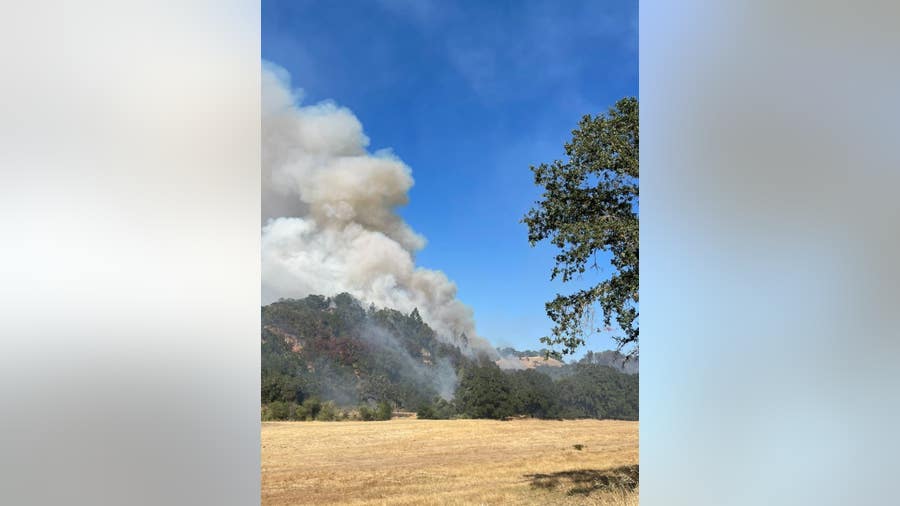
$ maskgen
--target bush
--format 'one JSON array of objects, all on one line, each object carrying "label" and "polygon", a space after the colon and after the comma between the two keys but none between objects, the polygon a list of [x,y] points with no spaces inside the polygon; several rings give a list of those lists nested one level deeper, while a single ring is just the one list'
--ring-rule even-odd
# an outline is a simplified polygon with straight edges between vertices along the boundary
[{"label": "bush", "polygon": [[335,406],[333,402],[329,401],[321,404],[315,419],[318,421],[333,421],[338,419],[338,411]]},{"label": "bush", "polygon": [[420,407],[417,411],[417,418],[422,419],[436,419],[436,416],[434,408],[431,404],[425,404]]},{"label": "bush", "polygon": [[375,420],[390,420],[392,417],[392,408],[390,404],[386,400],[378,403],[375,413]]},{"label": "bush", "polygon": [[431,403],[422,405],[417,412],[417,417],[420,419],[448,419],[453,418],[456,414],[453,404],[441,398],[437,398]]},{"label": "bush", "polygon": [[323,404],[316,398],[312,397],[305,400],[302,405],[297,406],[293,418],[294,420],[307,421],[317,419],[320,410]]},{"label": "bush", "polygon": [[286,420],[290,418],[291,404],[281,401],[273,401],[268,404],[266,408],[266,418],[269,420]]},{"label": "bush", "polygon": [[358,410],[359,415],[359,419],[363,421],[371,421],[375,419],[373,411],[366,405],[361,405]]}]

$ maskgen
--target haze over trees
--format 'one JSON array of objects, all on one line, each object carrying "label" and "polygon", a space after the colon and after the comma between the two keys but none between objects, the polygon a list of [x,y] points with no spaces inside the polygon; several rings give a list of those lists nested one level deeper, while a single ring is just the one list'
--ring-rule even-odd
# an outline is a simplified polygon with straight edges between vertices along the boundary
[{"label": "haze over trees", "polygon": [[[611,328],[613,320],[622,334],[613,336],[620,350],[626,349],[630,358],[639,356],[639,271],[639,105],[636,97],[622,98],[605,114],[584,116],[565,147],[567,159],[531,167],[536,185],[543,187],[543,196],[522,220],[528,227],[528,238],[532,246],[546,239],[559,250],[550,278],[568,282],[580,278],[588,269],[601,270],[598,253],[609,252],[614,273],[592,286],[569,294],[559,294],[545,305],[547,314],[554,323],[552,335],[540,339],[548,345],[561,344],[563,355],[573,353],[591,335]],[[593,317],[598,306],[601,312],[600,323]]]},{"label": "haze over trees", "polygon": [[503,419],[516,416],[525,416],[544,419],[568,419],[585,418],[638,420],[638,376],[623,373],[611,367],[583,362],[573,364],[562,370],[557,378],[537,369],[504,371],[491,362],[482,362],[468,367],[461,373],[460,384],[455,400],[455,415],[470,418]]},{"label": "haze over trees", "polygon": [[264,420],[381,420],[390,418],[392,410],[416,411],[421,419],[482,418],[502,419],[518,416],[541,418],[609,418],[633,420],[638,418],[638,375],[625,373],[621,368],[586,360],[557,367],[540,366],[526,370],[503,370],[485,354],[467,357],[457,347],[441,341],[415,310],[408,315],[391,309],[367,308],[347,293],[333,297],[311,296],[298,300],[282,300],[262,308],[262,334],[261,393]]}]

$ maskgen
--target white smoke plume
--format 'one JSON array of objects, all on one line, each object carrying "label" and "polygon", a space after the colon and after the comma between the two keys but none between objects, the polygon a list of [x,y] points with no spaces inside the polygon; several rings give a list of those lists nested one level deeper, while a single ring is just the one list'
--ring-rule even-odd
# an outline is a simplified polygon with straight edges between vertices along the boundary
[{"label": "white smoke plume", "polygon": [[[302,91],[292,90],[288,73],[280,67],[264,63],[262,79],[262,260],[262,297],[264,305],[281,298],[301,298],[310,294],[333,295],[346,292],[365,302],[406,312],[417,307],[422,317],[444,341],[458,345],[468,353],[483,352],[494,358],[497,354],[493,347],[476,333],[472,310],[456,298],[456,285],[441,272],[415,266],[414,253],[425,245],[425,239],[410,228],[394,210],[408,202],[408,191],[413,184],[411,169],[389,151],[367,152],[369,140],[352,112],[331,102],[302,106]],[[467,342],[458,337],[467,335]]]},{"label": "white smoke plume", "polygon": [[377,348],[391,354],[404,363],[402,374],[409,378],[414,378],[418,381],[430,385],[441,398],[448,401],[453,398],[458,382],[456,372],[450,362],[445,358],[435,358],[435,363],[429,367],[421,361],[413,358],[389,331],[372,324],[364,336],[366,341]]}]

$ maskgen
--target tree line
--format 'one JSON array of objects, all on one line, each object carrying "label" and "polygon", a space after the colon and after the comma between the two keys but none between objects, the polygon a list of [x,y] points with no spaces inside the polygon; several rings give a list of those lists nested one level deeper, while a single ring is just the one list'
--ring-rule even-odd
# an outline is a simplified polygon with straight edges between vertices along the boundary
[{"label": "tree line", "polygon": [[364,404],[354,409],[340,408],[332,401],[322,401],[315,397],[310,397],[301,403],[276,400],[262,405],[262,421],[271,421],[289,420],[298,421],[343,421],[347,420],[366,421],[382,421],[391,419],[393,410],[388,402],[382,401],[372,406]]},{"label": "tree line", "polygon": [[[609,360],[597,360],[603,354],[589,354],[578,363],[524,370],[503,370],[486,357],[474,358],[462,355],[457,347],[441,342],[416,311],[406,314],[390,309],[367,308],[346,293],[333,297],[312,296],[299,300],[283,300],[264,307],[262,323],[261,415],[264,420],[388,420],[393,409],[417,412],[420,418],[482,418],[503,419],[520,416],[543,418],[608,418],[634,420],[638,419],[638,375],[624,373],[620,367],[608,367]],[[450,389],[440,389],[449,382]]]},{"label": "tree line", "polygon": [[568,419],[585,418],[637,420],[639,415],[638,398],[638,375],[625,374],[607,366],[588,363],[574,364],[572,373],[557,380],[540,371],[532,369],[509,371],[502,370],[493,363],[483,361],[475,365],[467,367],[461,372],[460,384],[452,401],[437,399],[420,407],[417,413],[420,419],[474,418],[503,419],[522,416],[546,419]]}]

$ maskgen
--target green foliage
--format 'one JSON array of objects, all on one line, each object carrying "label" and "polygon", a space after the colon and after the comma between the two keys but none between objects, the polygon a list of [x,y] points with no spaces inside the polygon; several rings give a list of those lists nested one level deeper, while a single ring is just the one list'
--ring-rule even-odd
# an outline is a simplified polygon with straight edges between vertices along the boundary
[{"label": "green foliage", "polygon": [[301,421],[316,420],[322,407],[321,401],[318,398],[312,397],[307,399],[300,405],[295,407],[293,419]]},{"label": "green foliage", "polygon": [[322,403],[315,417],[316,421],[333,421],[339,419],[339,414],[340,414],[335,405],[332,401],[327,401]]},{"label": "green foliage", "polygon": [[375,407],[366,404],[360,405],[357,411],[359,420],[366,421],[383,421],[391,419],[393,410],[391,405],[385,401],[381,401],[374,406]]},{"label": "green foliage", "polygon": [[510,381],[513,386],[514,398],[517,413],[537,418],[558,418],[560,411],[557,389],[551,378],[547,375],[534,370],[522,370],[509,373]]},{"label": "green foliage", "polygon": [[610,367],[591,364],[576,364],[574,375],[561,379],[556,383],[561,411],[560,415],[565,418],[587,418],[637,420],[639,413],[639,375],[624,374]]},{"label": "green foliage", "polygon": [[302,403],[308,396],[331,400],[337,405],[347,407],[364,403],[385,401],[400,408],[415,409],[439,393],[429,375],[439,375],[440,366],[456,370],[465,360],[458,347],[438,341],[436,334],[422,319],[417,309],[408,314],[389,309],[366,308],[347,293],[330,298],[313,295],[300,300],[282,300],[262,308],[262,324],[261,397],[264,404],[276,401]]},{"label": "green foliage", "polygon": [[[471,418],[503,419],[520,415],[542,418],[601,418],[632,420],[638,420],[638,376],[626,374],[609,367],[593,364],[575,364],[568,375],[556,381],[538,370],[503,371],[489,361],[467,369],[463,375],[456,399],[459,415]],[[433,404],[429,405],[419,414],[419,418],[451,418],[446,412],[438,413]]]},{"label": "green foliage", "polygon": [[[261,414],[262,420],[339,420],[351,417],[342,408],[358,406],[353,418],[367,421],[391,419],[393,407],[417,410],[419,418],[447,419],[460,417],[504,419],[514,416],[530,416],[538,418],[607,418],[638,419],[638,375],[623,374],[621,367],[611,368],[606,364],[619,364],[623,356],[614,352],[590,353],[578,363],[555,367],[543,366],[532,370],[504,371],[488,360],[477,361],[462,356],[457,347],[439,341],[415,309],[408,315],[393,310],[364,307],[349,295],[343,294],[332,298],[310,296],[305,299],[280,301],[263,308],[261,397],[264,405]],[[442,361],[458,372],[460,384],[452,402],[439,398],[432,382],[423,379],[421,372]],[[540,352],[519,352],[510,349],[505,355],[534,356]],[[420,362],[411,364],[411,357],[420,357]]]},{"label": "green foliage", "polygon": [[417,418],[422,419],[448,419],[452,418],[457,414],[455,406],[450,402],[442,398],[436,398],[431,402],[422,405],[417,412]]},{"label": "green foliage", "polygon": [[375,416],[374,411],[365,405],[361,405],[358,409],[358,415],[360,420],[365,421],[371,421],[375,420]]},{"label": "green foliage", "polygon": [[466,416],[472,418],[505,419],[515,415],[518,411],[512,384],[508,375],[492,362],[485,361],[477,365],[467,368],[463,373],[456,396],[460,412]]},{"label": "green foliage", "polygon": [[302,402],[304,397],[303,388],[303,382],[300,378],[294,377],[274,371],[265,371],[262,377],[261,386],[261,399],[264,404],[275,401],[294,402]]},{"label": "green foliage", "polygon": [[620,99],[606,115],[584,116],[565,149],[568,159],[532,167],[535,184],[544,188],[542,197],[523,219],[529,230],[529,242],[534,245],[546,239],[559,249],[555,265],[551,272],[551,280],[560,277],[564,283],[578,278],[589,268],[600,269],[597,258],[598,252],[608,252],[615,271],[610,277],[589,288],[566,295],[559,294],[546,305],[547,313],[554,323],[551,336],[541,338],[548,345],[563,344],[562,354],[569,354],[585,343],[585,337],[601,330],[593,318],[596,305],[602,312],[602,323],[608,328],[614,319],[624,335],[615,336],[620,348],[632,345],[629,356],[638,356],[639,324],[638,320],[639,240],[639,155],[638,100],[632,97]]},{"label": "green foliage", "polygon": [[[545,368],[555,370],[563,369],[567,371],[558,381],[537,370],[503,371],[489,361],[468,365],[462,375],[462,379],[455,401],[451,402],[438,397],[419,406],[417,416],[421,419],[479,418],[504,419],[514,416],[557,419],[568,418],[601,418],[637,420],[639,411],[638,400],[639,379],[637,374],[626,374],[615,368],[583,360],[563,368]],[[301,404],[282,401],[273,401],[264,406],[262,412],[262,420],[334,421],[351,418],[350,414],[341,410],[331,401],[322,402],[317,397],[309,397]],[[353,418],[364,421],[389,420],[392,416],[392,406],[387,401],[360,404]]]},{"label": "green foliage", "polygon": [[269,420],[286,420],[290,418],[290,411],[291,407],[290,404],[282,401],[275,401],[268,404],[265,418]]},{"label": "green foliage", "polygon": [[392,408],[390,404],[385,401],[382,401],[377,404],[374,414],[375,420],[390,420],[392,417]]},{"label": "green foliage", "polygon": [[416,413],[418,419],[438,419],[435,412],[434,406],[431,404],[424,404],[419,407]]}]

